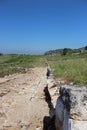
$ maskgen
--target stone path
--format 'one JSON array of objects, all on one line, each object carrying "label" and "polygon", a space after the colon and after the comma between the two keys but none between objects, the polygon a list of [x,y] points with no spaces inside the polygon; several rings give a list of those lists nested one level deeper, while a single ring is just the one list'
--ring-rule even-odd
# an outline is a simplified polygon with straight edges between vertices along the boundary
[{"label": "stone path", "polygon": [[0,79],[0,130],[42,130],[43,128],[43,122],[44,116],[49,114],[49,112],[47,104],[44,99],[44,87],[45,87],[47,83],[46,74],[47,69],[45,68],[33,68],[35,69],[31,69],[31,70],[24,74],[17,74],[3,78]]}]

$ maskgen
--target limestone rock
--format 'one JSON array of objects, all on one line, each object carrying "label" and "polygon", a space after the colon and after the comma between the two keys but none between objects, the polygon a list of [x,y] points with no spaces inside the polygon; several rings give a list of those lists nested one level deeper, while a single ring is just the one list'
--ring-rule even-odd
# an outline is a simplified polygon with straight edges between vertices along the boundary
[{"label": "limestone rock", "polygon": [[61,130],[82,130],[82,129],[86,130],[87,128],[87,87],[83,86],[80,87],[76,86],[63,85],[63,86],[59,88],[61,89],[59,91],[60,95],[57,100],[56,107],[56,129]]}]

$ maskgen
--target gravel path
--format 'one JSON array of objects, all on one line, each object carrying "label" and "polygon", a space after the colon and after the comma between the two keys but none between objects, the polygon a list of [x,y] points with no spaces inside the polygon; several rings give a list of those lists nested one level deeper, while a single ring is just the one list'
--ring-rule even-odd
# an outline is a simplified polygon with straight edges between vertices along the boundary
[{"label": "gravel path", "polygon": [[44,87],[46,87],[47,82],[46,73],[47,69],[45,68],[36,68],[29,70],[27,73],[23,74],[17,74],[10,76],[8,76],[4,78],[0,78],[0,130],[43,130],[43,118],[49,114],[49,112],[48,106],[44,99]]}]

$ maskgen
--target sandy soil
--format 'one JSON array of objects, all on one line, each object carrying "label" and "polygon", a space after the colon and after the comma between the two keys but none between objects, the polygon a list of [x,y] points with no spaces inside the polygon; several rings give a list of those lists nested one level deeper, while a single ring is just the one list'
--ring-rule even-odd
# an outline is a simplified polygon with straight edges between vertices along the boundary
[{"label": "sandy soil", "polygon": [[47,82],[47,78],[46,75],[47,69],[45,68],[35,68],[30,70],[24,74],[16,74],[2,78],[0,78],[0,130],[43,130],[43,121],[45,116],[49,116],[49,109],[44,97],[44,91],[43,91],[46,86]]}]

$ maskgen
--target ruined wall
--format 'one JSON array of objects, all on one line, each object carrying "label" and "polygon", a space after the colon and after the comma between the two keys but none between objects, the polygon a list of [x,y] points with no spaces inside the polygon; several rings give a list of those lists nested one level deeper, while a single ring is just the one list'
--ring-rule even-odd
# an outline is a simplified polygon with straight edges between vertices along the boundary
[{"label": "ruined wall", "polygon": [[56,130],[80,130],[84,129],[82,130],[87,130],[87,88],[83,86],[84,87],[72,86],[65,85],[61,87],[59,91],[60,95],[57,100],[56,107],[56,113],[55,111],[56,118],[55,122],[56,126]]}]

